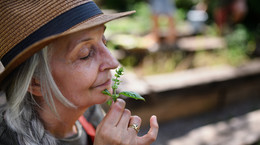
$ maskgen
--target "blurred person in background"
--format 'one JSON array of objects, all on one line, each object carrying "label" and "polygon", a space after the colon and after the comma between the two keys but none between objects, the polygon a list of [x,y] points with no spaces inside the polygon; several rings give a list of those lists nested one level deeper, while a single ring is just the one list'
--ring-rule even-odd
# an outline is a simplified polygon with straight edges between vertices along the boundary
[{"label": "blurred person in background", "polygon": [[0,9],[1,13],[0,18],[0,55],[1,61],[5,67],[0,74],[0,82],[1,94],[4,94],[6,98],[6,103],[0,106],[0,145],[92,145],[90,144],[100,145],[104,144],[109,145],[121,144],[138,145],[147,145],[152,143],[156,139],[158,131],[158,125],[156,117],[152,116],[150,120],[151,127],[149,132],[141,137],[137,136],[141,122],[141,118],[137,116],[131,116],[131,112],[125,108],[125,101],[119,99],[112,104],[108,113],[104,116],[101,109],[97,104],[101,104],[105,102],[109,99],[107,95],[102,94],[103,89],[107,89],[112,93],[111,84],[111,75],[110,70],[116,68],[119,64],[117,60],[113,57],[106,46],[106,39],[104,35],[105,28],[104,24],[110,21],[133,13],[133,11],[121,13],[109,14],[104,14],[92,0],[62,0],[58,1],[46,0],[32,1],[22,0],[18,1],[14,0],[2,0],[0,3]]},{"label": "blurred person in background", "polygon": [[193,34],[199,34],[203,33],[203,32],[205,29],[205,24],[208,18],[208,15],[206,11],[207,11],[207,6],[205,2],[204,1],[200,1],[199,3],[195,5],[192,9],[188,11],[187,16],[188,21],[190,22],[193,29]]},{"label": "blurred person in background", "polygon": [[221,0],[219,1],[218,2],[218,6],[215,8],[214,13],[214,18],[217,25],[219,29],[219,34],[223,34],[226,27],[227,29],[228,25],[232,25],[241,22],[244,18],[247,12],[247,7],[246,0]]},{"label": "blurred person in background", "polygon": [[166,37],[166,41],[168,44],[172,44],[175,42],[176,38],[175,21],[173,16],[176,10],[176,8],[173,0],[149,0],[149,3],[151,7],[152,17],[153,26],[152,33],[154,38],[157,43],[160,43],[160,38],[162,33],[161,30],[160,21],[160,17],[165,17],[167,20],[167,28],[165,36]]}]

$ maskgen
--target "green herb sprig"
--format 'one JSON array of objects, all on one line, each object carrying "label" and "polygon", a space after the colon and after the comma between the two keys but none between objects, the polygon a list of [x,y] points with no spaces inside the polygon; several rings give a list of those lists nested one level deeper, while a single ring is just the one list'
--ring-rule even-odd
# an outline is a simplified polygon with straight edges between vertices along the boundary
[{"label": "green herb sprig", "polygon": [[115,83],[112,86],[113,92],[112,94],[106,89],[102,91],[102,93],[111,97],[111,99],[107,101],[107,104],[110,105],[112,104],[112,100],[113,101],[115,102],[120,95],[121,95],[131,98],[138,100],[142,100],[144,101],[146,100],[137,93],[130,91],[125,91],[119,92],[117,95],[117,91],[119,84],[120,86],[121,81],[119,79],[123,74],[124,69],[123,68],[123,67],[118,68],[120,69],[116,69],[115,78],[114,78],[111,80]]}]

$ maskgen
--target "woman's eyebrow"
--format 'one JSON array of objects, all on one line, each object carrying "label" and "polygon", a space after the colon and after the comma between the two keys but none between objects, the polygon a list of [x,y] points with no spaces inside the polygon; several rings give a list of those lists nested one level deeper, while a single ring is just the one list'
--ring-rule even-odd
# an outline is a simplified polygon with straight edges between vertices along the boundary
[{"label": "woman's eyebrow", "polygon": [[82,39],[79,41],[78,40],[78,44],[82,42],[93,40],[93,38],[86,38]]},{"label": "woman's eyebrow", "polygon": [[[70,44],[69,47],[69,53],[73,52],[74,50],[75,52],[75,47],[81,43],[86,42],[94,39],[92,38],[84,38],[82,39],[81,39],[75,42]],[[77,50],[77,49],[76,48],[76,50]]]}]

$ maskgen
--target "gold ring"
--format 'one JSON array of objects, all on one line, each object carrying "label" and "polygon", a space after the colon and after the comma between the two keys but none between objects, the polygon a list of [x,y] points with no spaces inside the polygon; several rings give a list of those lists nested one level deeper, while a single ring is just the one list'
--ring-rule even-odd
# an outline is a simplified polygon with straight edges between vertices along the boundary
[{"label": "gold ring", "polygon": [[133,124],[128,127],[135,129],[136,132],[138,133],[140,130],[139,126],[137,124]]}]

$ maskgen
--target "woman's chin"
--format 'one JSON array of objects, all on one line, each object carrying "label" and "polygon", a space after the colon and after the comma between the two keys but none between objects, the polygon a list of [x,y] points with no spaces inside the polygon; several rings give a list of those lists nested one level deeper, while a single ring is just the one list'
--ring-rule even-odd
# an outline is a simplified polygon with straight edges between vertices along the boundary
[{"label": "woman's chin", "polygon": [[98,100],[100,101],[96,103],[98,104],[102,104],[106,102],[110,99],[110,96],[102,94],[102,99]]},{"label": "woman's chin", "polygon": [[[109,100],[110,98],[110,96],[104,94],[100,92],[99,94],[98,92],[98,96],[99,96],[97,104],[102,104]],[[112,92],[112,88],[108,88],[110,89],[106,89],[112,94],[113,90]]]},{"label": "woman's chin", "polygon": [[106,97],[104,101],[105,102],[109,100],[110,98],[110,96],[106,95],[105,94]]}]

